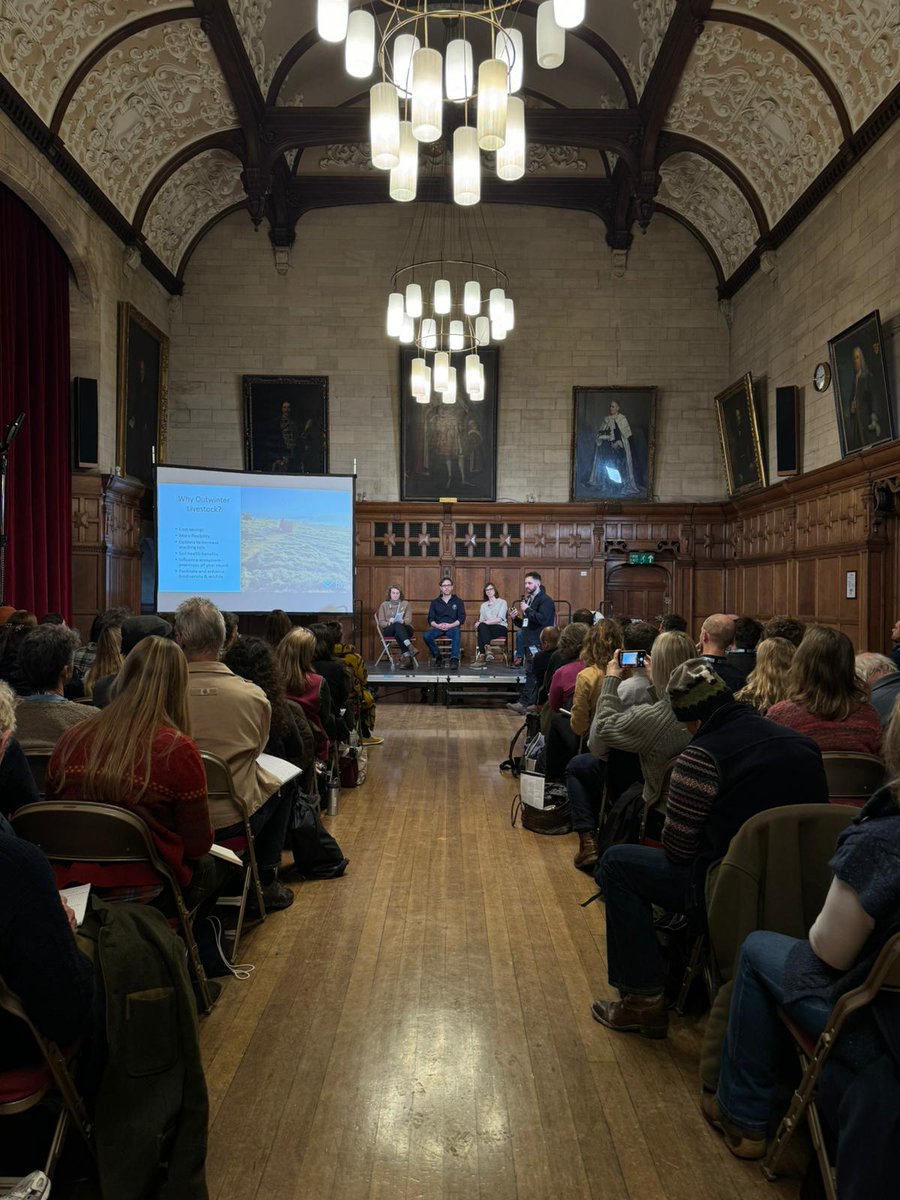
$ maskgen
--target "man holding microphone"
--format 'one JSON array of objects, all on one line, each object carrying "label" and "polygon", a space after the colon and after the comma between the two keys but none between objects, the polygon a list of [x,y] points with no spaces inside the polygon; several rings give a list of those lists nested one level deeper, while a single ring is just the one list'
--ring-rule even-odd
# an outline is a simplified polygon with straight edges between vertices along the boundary
[{"label": "man holding microphone", "polygon": [[543,628],[554,625],[556,620],[555,604],[543,588],[540,572],[530,570],[524,581],[525,596],[520,606],[513,606],[510,612],[515,625],[521,629],[523,650],[526,670],[526,678],[516,703],[506,705],[510,710],[524,716],[527,707],[535,703],[540,683],[532,669],[533,660],[540,648],[540,636]]}]

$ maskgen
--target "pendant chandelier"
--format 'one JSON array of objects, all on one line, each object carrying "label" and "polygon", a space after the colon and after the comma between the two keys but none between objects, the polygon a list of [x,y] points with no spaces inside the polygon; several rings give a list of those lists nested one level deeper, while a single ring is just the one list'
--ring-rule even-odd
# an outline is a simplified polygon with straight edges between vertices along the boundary
[{"label": "pendant chandelier", "polygon": [[484,400],[485,371],[478,351],[494,342],[504,341],[515,325],[515,307],[506,273],[498,266],[483,210],[476,216],[450,205],[421,204],[419,216],[408,236],[391,281],[386,324],[388,336],[416,349],[409,384],[416,402],[429,405],[434,392],[443,404],[454,404],[464,391],[473,404]]},{"label": "pendant chandelier", "polygon": [[[390,172],[390,197],[403,203],[416,199],[419,145],[437,142],[444,134],[444,102],[461,107],[462,121],[452,117],[453,199],[460,206],[477,204],[481,194],[481,151],[496,152],[497,177],[511,182],[524,175],[526,154],[525,111],[520,92],[523,80],[524,48],[522,32],[514,26],[520,0],[475,0],[471,7],[463,0],[453,6],[428,8],[428,0],[382,0],[389,13],[384,28],[378,30],[373,14],[365,7],[350,9],[350,0],[317,0],[317,29],[322,40],[345,43],[345,68],[355,78],[370,78],[377,60],[382,79],[370,88],[370,137],[372,166]],[[584,20],[585,0],[541,0],[536,16],[536,56],[539,67],[552,70],[562,65],[565,55],[565,30],[575,27]]]}]

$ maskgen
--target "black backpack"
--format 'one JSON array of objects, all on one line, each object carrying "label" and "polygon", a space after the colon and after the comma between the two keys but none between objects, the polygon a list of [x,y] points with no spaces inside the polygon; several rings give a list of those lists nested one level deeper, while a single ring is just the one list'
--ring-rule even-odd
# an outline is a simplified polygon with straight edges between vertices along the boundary
[{"label": "black backpack", "polygon": [[302,877],[308,879],[333,879],[343,875],[349,862],[342,852],[335,838],[323,827],[317,808],[299,791],[295,797],[288,834],[289,844],[297,870]]},{"label": "black backpack", "polygon": [[632,784],[619,796],[608,810],[598,836],[598,863],[607,849],[613,845],[623,843],[638,843],[642,818],[644,810],[643,787],[641,783],[637,782]]}]

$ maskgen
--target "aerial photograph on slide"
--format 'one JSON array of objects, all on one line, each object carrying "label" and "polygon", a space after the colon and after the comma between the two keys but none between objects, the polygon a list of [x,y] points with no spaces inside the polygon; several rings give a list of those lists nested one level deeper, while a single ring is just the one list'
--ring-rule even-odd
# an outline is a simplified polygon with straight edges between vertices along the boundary
[{"label": "aerial photograph on slide", "polygon": [[314,611],[344,612],[352,609],[352,512],[350,495],[334,491],[242,488],[241,544],[242,587],[246,602],[257,596],[268,607],[276,607],[290,596],[292,604]]}]

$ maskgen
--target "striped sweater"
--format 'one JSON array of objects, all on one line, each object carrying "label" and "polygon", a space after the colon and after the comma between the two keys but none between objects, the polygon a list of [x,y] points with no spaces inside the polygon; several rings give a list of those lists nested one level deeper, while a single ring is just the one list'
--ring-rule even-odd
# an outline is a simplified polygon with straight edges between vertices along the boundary
[{"label": "striped sweater", "polygon": [[822,751],[839,751],[880,755],[881,749],[882,731],[881,720],[875,708],[870,703],[864,703],[843,720],[826,720],[815,715],[804,705],[786,700],[773,705],[766,714],[768,719],[811,737]]},{"label": "striped sweater", "polygon": [[639,754],[644,781],[643,796],[648,805],[657,800],[667,764],[684,750],[690,739],[686,726],[677,721],[667,698],[626,708],[619,695],[620,677],[606,676],[603,682],[589,736],[589,749],[600,758],[609,749],[618,749]]}]

